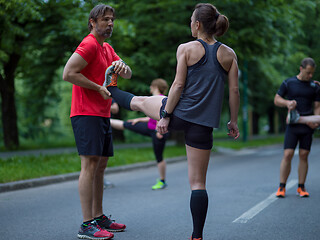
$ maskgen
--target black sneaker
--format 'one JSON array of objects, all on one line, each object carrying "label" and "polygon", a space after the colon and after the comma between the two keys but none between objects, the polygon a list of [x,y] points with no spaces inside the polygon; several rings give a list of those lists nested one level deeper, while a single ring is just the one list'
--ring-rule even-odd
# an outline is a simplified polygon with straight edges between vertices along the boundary
[{"label": "black sneaker", "polygon": [[300,115],[297,110],[292,110],[288,112],[287,118],[287,122],[288,124],[292,124],[297,123],[300,117]]},{"label": "black sneaker", "polygon": [[110,232],[121,232],[125,230],[126,226],[126,225],[114,222],[116,221],[110,219],[111,215],[110,214],[109,218],[104,215],[100,218],[96,218],[95,220],[100,227]]},{"label": "black sneaker", "polygon": [[101,240],[112,239],[114,236],[114,234],[109,232],[108,231],[103,229],[98,225],[97,225],[96,221],[92,221],[92,222],[86,225],[84,225],[82,224],[78,233],[78,238],[83,239],[96,239]]}]

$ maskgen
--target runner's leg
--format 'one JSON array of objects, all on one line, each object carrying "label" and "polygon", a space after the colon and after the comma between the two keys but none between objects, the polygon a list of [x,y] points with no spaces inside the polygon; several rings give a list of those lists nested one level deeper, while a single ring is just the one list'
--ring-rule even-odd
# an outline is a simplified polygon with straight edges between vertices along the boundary
[{"label": "runner's leg", "polygon": [[316,123],[320,123],[320,115],[311,115],[313,116],[309,115],[311,116],[300,116],[300,117],[297,123],[309,123],[307,122]]},{"label": "runner's leg", "polygon": [[160,108],[162,104],[162,99],[166,96],[152,96],[148,97],[144,96],[134,96],[133,94],[121,90],[116,87],[108,87],[108,89],[112,95],[112,96],[117,103],[121,106],[129,110],[134,111],[138,111],[142,112],[146,115],[156,120],[160,120],[159,112],[160,114]]},{"label": "runner's leg", "polygon": [[106,166],[108,161],[108,157],[100,157],[97,168],[95,172],[93,184],[93,199],[92,210],[92,214],[94,218],[101,216],[103,213],[102,203],[103,199],[104,174]]},{"label": "runner's leg", "polygon": [[187,156],[188,162],[188,171],[190,186],[192,191],[190,201],[190,208],[193,220],[193,231],[192,238],[202,238],[202,235],[206,217],[207,213],[208,203],[208,197],[206,189],[206,177],[209,160],[211,151],[207,150],[199,149],[186,145]]},{"label": "runner's leg", "polygon": [[79,178],[79,193],[81,205],[83,216],[83,222],[93,220],[92,210],[93,198],[93,192],[94,174],[96,170],[99,159],[99,157],[95,156],[86,156],[80,155],[81,161],[81,170]]},{"label": "runner's leg", "polygon": [[294,153],[294,149],[285,149],[284,152],[283,158],[281,162],[280,169],[280,183],[286,183],[291,170],[291,163]]},{"label": "runner's leg", "polygon": [[117,119],[110,119],[110,123],[112,128],[119,130],[124,130],[124,121]]}]

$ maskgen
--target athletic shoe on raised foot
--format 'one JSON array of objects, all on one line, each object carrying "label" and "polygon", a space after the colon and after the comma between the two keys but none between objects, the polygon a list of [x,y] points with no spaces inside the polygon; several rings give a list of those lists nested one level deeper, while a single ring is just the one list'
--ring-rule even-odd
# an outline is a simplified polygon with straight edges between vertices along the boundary
[{"label": "athletic shoe on raised foot", "polygon": [[114,234],[109,232],[108,231],[103,229],[99,226],[97,225],[96,221],[92,221],[92,222],[88,224],[85,226],[81,225],[78,234],[78,238],[83,239],[93,239],[103,240],[112,239],[114,236]]},{"label": "athletic shoe on raised foot", "polygon": [[152,190],[158,190],[163,189],[168,186],[167,185],[167,184],[158,179],[156,184],[152,186]]},{"label": "athletic shoe on raised foot", "polygon": [[287,118],[286,120],[288,124],[292,124],[297,123],[300,117],[300,115],[297,110],[292,110],[288,112]]},{"label": "athletic shoe on raised foot", "polygon": [[286,192],[285,188],[279,187],[277,192],[276,195],[276,196],[280,198],[284,198],[285,196],[285,190]]},{"label": "athletic shoe on raised foot", "polygon": [[297,190],[297,194],[301,197],[309,197],[309,193],[303,188],[299,187]]},{"label": "athletic shoe on raised foot", "polygon": [[99,219],[95,219],[98,225],[102,228],[110,232],[120,232],[125,230],[126,226],[127,225],[116,223],[115,220],[110,220],[111,216],[110,214],[109,218],[104,215]]},{"label": "athletic shoe on raised foot", "polygon": [[114,66],[112,65],[108,67],[105,72],[105,81],[103,85],[105,87],[113,86],[117,86],[117,82],[118,74],[117,75],[114,71]]}]

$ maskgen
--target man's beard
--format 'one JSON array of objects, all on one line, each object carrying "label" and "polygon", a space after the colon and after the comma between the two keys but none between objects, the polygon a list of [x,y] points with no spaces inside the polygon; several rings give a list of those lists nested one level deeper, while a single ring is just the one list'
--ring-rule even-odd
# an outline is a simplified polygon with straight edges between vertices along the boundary
[{"label": "man's beard", "polygon": [[99,28],[99,25],[98,27],[97,25],[95,29],[99,36],[101,36],[105,38],[110,38],[112,35],[112,27],[111,30],[101,30],[103,29]]}]

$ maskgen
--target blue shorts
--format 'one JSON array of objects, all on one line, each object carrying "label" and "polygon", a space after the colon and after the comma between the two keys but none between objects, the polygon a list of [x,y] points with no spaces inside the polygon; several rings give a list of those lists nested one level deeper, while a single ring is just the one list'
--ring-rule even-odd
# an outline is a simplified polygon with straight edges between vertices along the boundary
[{"label": "blue shorts", "polygon": [[113,152],[112,129],[110,124],[110,120],[111,119],[97,116],[84,116],[75,116],[71,118],[71,121],[73,129],[75,140],[79,155],[90,156],[100,156],[109,157],[113,156]]},{"label": "blue shorts", "polygon": [[299,149],[302,149],[310,151],[313,137],[314,130],[304,124],[288,124],[286,128],[284,144],[284,149],[295,149],[297,145],[298,141],[299,143]]},{"label": "blue shorts", "polygon": [[[209,150],[212,148],[213,144],[213,135],[212,137],[213,128],[186,121],[174,115],[174,113],[173,113],[168,127],[170,131],[173,130],[179,130],[184,132],[185,140],[186,145],[196,148],[205,150]],[[167,98],[163,98],[162,103],[162,104],[159,115],[161,112],[165,107],[167,102]]]}]

